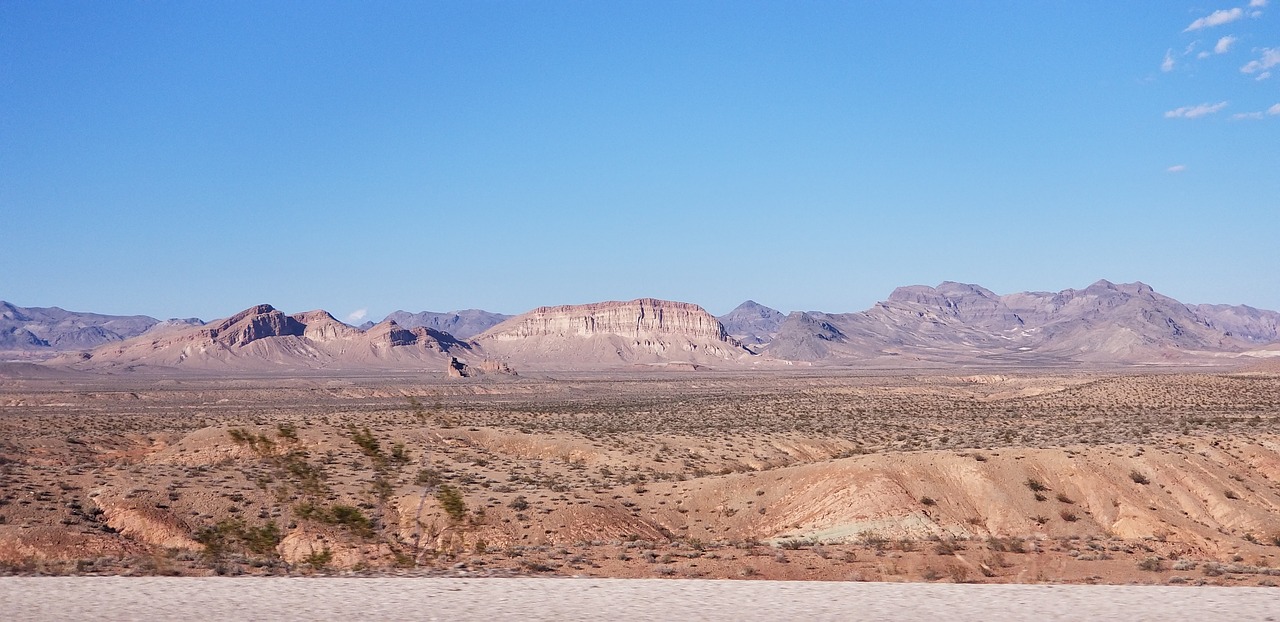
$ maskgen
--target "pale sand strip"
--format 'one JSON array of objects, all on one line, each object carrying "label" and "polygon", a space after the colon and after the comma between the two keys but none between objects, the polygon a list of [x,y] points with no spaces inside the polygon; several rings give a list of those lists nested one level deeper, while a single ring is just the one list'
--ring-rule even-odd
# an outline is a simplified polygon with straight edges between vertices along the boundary
[{"label": "pale sand strip", "polygon": [[557,620],[975,620],[1271,620],[1280,621],[1280,589],[1171,586],[990,585],[682,580],[341,578],[246,578],[0,577],[0,620],[273,620]]}]

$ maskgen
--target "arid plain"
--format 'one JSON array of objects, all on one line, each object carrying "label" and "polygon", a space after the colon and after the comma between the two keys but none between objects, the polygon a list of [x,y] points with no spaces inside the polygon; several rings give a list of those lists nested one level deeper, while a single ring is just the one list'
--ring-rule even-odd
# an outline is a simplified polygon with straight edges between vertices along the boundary
[{"label": "arid plain", "polygon": [[451,379],[442,373],[172,374],[97,374],[10,363],[0,379],[0,569],[7,573],[200,575],[365,573],[422,575],[643,577],[975,582],[1167,583],[1270,586],[1280,574],[1280,376],[1274,366],[1079,371],[822,369],[747,371],[550,372]]}]

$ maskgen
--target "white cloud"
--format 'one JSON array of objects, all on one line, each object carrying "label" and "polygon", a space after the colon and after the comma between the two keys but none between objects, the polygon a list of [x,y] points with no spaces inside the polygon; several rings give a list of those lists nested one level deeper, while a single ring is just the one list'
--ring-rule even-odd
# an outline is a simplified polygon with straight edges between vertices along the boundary
[{"label": "white cloud", "polygon": [[1233,8],[1228,10],[1218,10],[1207,16],[1193,21],[1183,32],[1188,32],[1221,25],[1240,19],[1244,16],[1244,11],[1240,8]]},{"label": "white cloud", "polygon": [[1167,51],[1161,64],[1161,70],[1164,72],[1169,72],[1173,70],[1175,65],[1175,62],[1171,54],[1171,49]]},{"label": "white cloud", "polygon": [[1207,58],[1212,55],[1210,53],[1206,51],[1207,52],[1200,52],[1197,56],[1198,59],[1202,59]]},{"label": "white cloud", "polygon": [[358,322],[362,320],[366,317],[368,312],[367,308],[362,308],[352,312],[347,316],[347,320],[353,322]]},{"label": "white cloud", "polygon": [[[1280,64],[1280,48],[1263,48],[1262,53],[1259,59],[1252,60],[1241,67],[1240,71],[1247,74],[1265,71],[1276,65]],[[1265,79],[1260,77],[1258,79]]]},{"label": "white cloud", "polygon": [[1219,39],[1214,48],[1214,52],[1217,54],[1223,54],[1229,51],[1230,47],[1237,41],[1236,37],[1229,35]]},{"label": "white cloud", "polygon": [[1228,102],[1224,101],[1214,104],[1206,103],[1194,106],[1184,106],[1164,113],[1164,118],[1184,118],[1191,119],[1215,113],[1227,107]]},{"label": "white cloud", "polygon": [[1243,113],[1239,113],[1232,115],[1232,119],[1237,120],[1262,120],[1267,115],[1276,116],[1280,116],[1280,103],[1277,103],[1268,108],[1265,112],[1261,111],[1256,111]]},{"label": "white cloud", "polygon": [[1251,0],[1248,6],[1252,8],[1259,8],[1267,6],[1267,0]]},{"label": "white cloud", "polygon": [[1177,164],[1179,165],[1174,165],[1167,168],[1167,172],[1172,173],[1180,173],[1186,170],[1186,166],[1182,164]]}]

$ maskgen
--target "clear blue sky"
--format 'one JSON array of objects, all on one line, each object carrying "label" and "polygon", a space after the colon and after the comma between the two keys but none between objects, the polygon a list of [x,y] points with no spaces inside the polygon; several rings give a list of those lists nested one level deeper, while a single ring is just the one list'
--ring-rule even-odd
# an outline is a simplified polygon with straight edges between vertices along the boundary
[{"label": "clear blue sky", "polygon": [[343,318],[362,308],[375,321],[388,312],[476,307],[513,314],[540,305],[652,296],[694,302],[721,314],[748,297],[783,310],[862,311],[900,285],[975,282],[1001,293],[1086,286],[1099,278],[1143,281],[1182,301],[1280,305],[1280,0],[1085,2],[407,2],[6,2],[0,3],[0,298],[22,305],[209,319],[264,301],[290,312],[322,307]]}]

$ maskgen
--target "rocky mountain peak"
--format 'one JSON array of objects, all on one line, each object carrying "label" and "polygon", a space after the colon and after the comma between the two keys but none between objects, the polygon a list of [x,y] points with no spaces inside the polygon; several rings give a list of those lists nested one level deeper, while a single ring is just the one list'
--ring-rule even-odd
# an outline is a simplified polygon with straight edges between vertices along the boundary
[{"label": "rocky mountain peak", "polygon": [[268,337],[291,336],[303,336],[307,326],[292,317],[286,315],[269,305],[263,304],[251,307],[230,317],[211,328],[206,328],[212,338],[228,347],[247,344],[254,341]]},{"label": "rocky mountain peak", "polygon": [[768,343],[776,335],[779,328],[787,316],[777,310],[760,304],[752,300],[747,300],[728,313],[718,318],[728,334],[744,343],[751,344],[761,344]]}]

